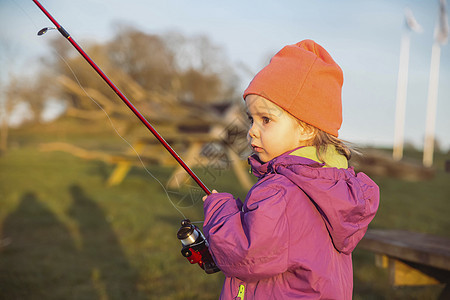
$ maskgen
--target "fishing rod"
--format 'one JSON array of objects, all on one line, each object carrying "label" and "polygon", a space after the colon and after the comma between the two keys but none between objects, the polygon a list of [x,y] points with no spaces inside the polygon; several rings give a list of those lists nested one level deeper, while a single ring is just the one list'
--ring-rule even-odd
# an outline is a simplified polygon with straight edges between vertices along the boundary
[{"label": "fishing rod", "polygon": [[[49,30],[56,29],[74,46],[81,55],[94,69],[100,76],[114,91],[120,98],[142,122],[146,127],[176,160],[192,178],[204,191],[208,196],[212,193],[203,183],[199,178],[187,165],[175,151],[164,139],[136,108],[86,53],[75,41],[70,35],[50,14],[40,3],[38,0],[32,0],[57,28],[45,27],[39,31],[37,35],[43,35]],[[209,246],[208,242],[198,227],[191,223],[189,219],[181,220],[181,226],[177,233],[177,237],[180,241],[182,245],[181,254],[192,264],[197,264],[208,274],[219,272],[220,270],[216,265],[209,251]]]},{"label": "fishing rod", "polygon": [[207,195],[211,195],[211,192],[200,179],[189,167],[157,131],[136,108],[119,89],[106,75],[69,34],[52,16],[42,5],[38,0],[32,0],[56,27],[57,28],[47,27],[41,29],[38,33],[38,35],[44,35],[48,30],[57,29],[76,49],[98,74],[114,91],[119,97],[137,117],[175,159]]}]

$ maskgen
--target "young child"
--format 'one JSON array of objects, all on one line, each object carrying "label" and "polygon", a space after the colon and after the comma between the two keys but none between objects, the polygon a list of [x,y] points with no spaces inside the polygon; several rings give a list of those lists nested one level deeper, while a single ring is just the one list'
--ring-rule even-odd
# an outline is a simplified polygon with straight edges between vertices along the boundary
[{"label": "young child", "polygon": [[253,174],[258,177],[258,181],[248,193],[244,203],[229,194],[214,192],[204,199],[205,220],[203,229],[215,261],[226,277],[220,299],[352,299],[353,280],[351,252],[364,235],[378,208],[379,190],[376,184],[363,173],[356,174],[348,165],[350,151],[342,141],[337,138],[342,121],[341,92],[344,77],[341,70],[324,48],[311,40],[305,40],[296,44],[286,46],[273,57],[268,65],[255,76],[243,95],[251,124],[248,134],[248,138],[254,153],[249,159]]}]

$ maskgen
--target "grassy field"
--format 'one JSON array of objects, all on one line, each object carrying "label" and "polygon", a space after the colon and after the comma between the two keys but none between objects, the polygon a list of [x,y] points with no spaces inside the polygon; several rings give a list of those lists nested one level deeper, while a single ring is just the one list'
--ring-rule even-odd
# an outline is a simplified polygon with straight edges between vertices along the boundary
[{"label": "grassy field", "polygon": [[[97,150],[127,150],[120,138],[97,131],[88,126],[82,132],[70,126],[51,126],[12,132],[11,148],[0,157],[0,299],[218,299],[223,279],[223,274],[206,275],[198,266],[192,266],[180,254],[181,246],[175,235],[183,216],[171,204],[162,186],[141,168],[135,167],[120,185],[107,188],[106,181],[115,166],[94,160],[84,160],[62,152],[41,152],[38,146],[40,142],[63,141]],[[371,228],[397,228],[429,233],[450,237],[449,203],[450,193],[450,174],[443,171],[443,162],[449,155],[439,155],[437,159],[438,171],[432,180],[421,182],[409,182],[391,178],[374,178],[381,188],[381,206]],[[353,299],[436,299],[442,286],[406,288],[389,287],[387,270],[375,268],[373,254],[357,249],[354,254],[355,293]],[[168,194],[184,215],[195,221],[201,221],[203,217],[201,198],[202,192],[197,187],[187,184],[181,191],[169,190]],[[214,174],[198,168],[197,173],[208,187],[230,192],[242,198],[245,193],[230,170],[216,170]],[[167,167],[147,166],[154,176],[164,184],[173,170]]]}]

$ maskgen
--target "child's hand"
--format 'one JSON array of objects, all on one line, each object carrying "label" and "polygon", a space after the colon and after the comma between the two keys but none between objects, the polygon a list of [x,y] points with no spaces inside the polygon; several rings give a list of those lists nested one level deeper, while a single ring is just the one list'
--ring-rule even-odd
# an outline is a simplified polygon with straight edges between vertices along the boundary
[{"label": "child's hand", "polygon": [[[206,195],[202,198],[203,202],[204,202],[208,196],[209,195]],[[212,193],[219,193],[215,190],[212,190]]]}]

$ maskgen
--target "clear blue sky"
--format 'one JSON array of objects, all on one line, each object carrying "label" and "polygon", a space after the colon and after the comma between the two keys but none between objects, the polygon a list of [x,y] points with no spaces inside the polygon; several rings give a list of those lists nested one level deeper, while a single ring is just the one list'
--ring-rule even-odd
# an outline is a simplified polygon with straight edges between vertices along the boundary
[{"label": "clear blue sky", "polygon": [[[128,23],[148,33],[159,33],[176,30],[187,35],[206,34],[216,44],[224,48],[232,63],[238,65],[243,62],[255,73],[267,63],[267,58],[283,46],[308,38],[313,39],[327,49],[344,70],[344,122],[340,132],[341,137],[352,142],[376,145],[392,145],[394,136],[394,122],[400,43],[404,20],[404,8],[409,7],[425,31],[420,34],[413,33],[411,41],[405,139],[422,148],[425,126],[425,119],[433,33],[438,14],[438,0],[340,0],[311,1],[307,0],[276,1],[256,0],[249,1],[235,0],[226,1],[124,0],[42,0],[41,2],[81,45],[88,39],[105,40],[114,36],[114,22]],[[11,61],[19,68],[33,69],[37,55],[54,55],[48,47],[48,38],[35,36],[38,30],[51,24],[31,0],[0,0],[0,43],[8,43],[15,50],[11,53],[0,53],[1,65]],[[436,128],[437,138],[446,149],[450,149],[450,45],[444,45],[441,50],[440,79]],[[242,72],[242,90],[252,78],[248,73]]]}]

